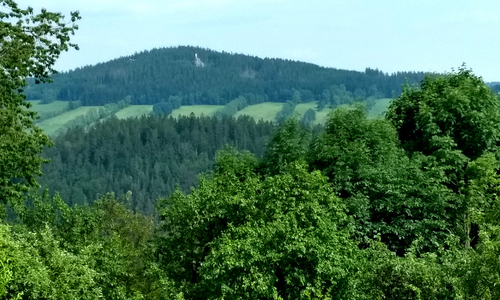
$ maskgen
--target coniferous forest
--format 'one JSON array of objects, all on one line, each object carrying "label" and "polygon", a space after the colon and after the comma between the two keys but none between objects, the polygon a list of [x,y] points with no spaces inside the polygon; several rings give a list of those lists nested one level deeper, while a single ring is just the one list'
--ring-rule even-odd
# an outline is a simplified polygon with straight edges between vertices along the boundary
[{"label": "coniferous forest", "polygon": [[159,117],[146,117],[121,120],[114,118],[95,125],[90,130],[80,127],[76,127],[55,139],[55,145],[44,152],[43,156],[50,158],[51,163],[43,165],[43,175],[39,180],[42,185],[47,186],[53,191],[57,191],[69,205],[91,203],[106,193],[112,191],[119,196],[132,192],[132,207],[150,215],[154,215],[156,199],[172,194],[177,184],[185,192],[197,184],[197,176],[212,169],[217,150],[229,145],[237,149],[250,151],[259,157],[263,155],[266,143],[274,131],[274,125],[269,122],[257,122],[245,115],[237,119],[229,117],[217,118],[190,116],[175,118],[163,116]]},{"label": "coniferous forest", "polygon": [[[182,105],[207,104],[223,105],[242,95],[250,105],[267,101],[284,102],[293,98],[295,92],[300,92],[300,102],[320,101],[326,104],[338,105],[350,102],[344,95],[349,92],[352,99],[360,99],[388,97],[401,93],[401,87],[405,82],[417,83],[425,77],[425,72],[402,72],[387,74],[377,69],[368,68],[363,72],[326,68],[311,64],[287,60],[267,58],[263,59],[239,54],[222,53],[197,47],[184,46],[171,48],[154,49],[92,66],[87,66],[71,71],[52,75],[53,83],[49,85],[36,85],[34,78],[25,89],[28,100],[43,99],[47,94],[60,100],[77,101],[85,106],[100,105],[117,102],[129,96],[132,104],[154,104],[165,102],[178,106]],[[196,67],[194,60],[195,54],[204,59],[204,67]],[[179,98],[181,103],[175,105]]]},{"label": "coniferous forest", "polygon": [[21,9],[13,1],[4,1],[4,8],[13,13],[0,15],[5,35],[0,56],[0,173],[0,299],[500,299],[500,104],[498,95],[465,65],[450,73],[425,76],[418,85],[402,85],[401,94],[393,99],[384,117],[368,118],[364,104],[340,107],[333,111],[323,127],[313,127],[295,118],[284,118],[279,125],[243,117],[178,117],[154,116],[120,120],[112,117],[84,128],[75,127],[52,141],[34,124],[37,114],[30,109],[24,93],[28,78],[46,83],[54,72],[53,64],[62,51],[77,47],[69,41],[80,15],[72,12],[69,23],[59,14]]}]

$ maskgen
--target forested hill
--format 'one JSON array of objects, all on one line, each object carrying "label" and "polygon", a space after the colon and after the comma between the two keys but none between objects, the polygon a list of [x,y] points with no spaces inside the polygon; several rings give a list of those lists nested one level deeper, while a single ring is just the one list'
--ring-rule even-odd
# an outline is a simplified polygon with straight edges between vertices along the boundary
[{"label": "forested hill", "polygon": [[216,155],[216,151],[228,145],[241,150],[247,150],[259,157],[263,155],[267,141],[274,131],[275,127],[271,122],[256,121],[248,116],[241,116],[237,119],[227,116],[221,118],[199,117],[192,115],[177,118],[153,116],[120,120],[114,117],[96,124],[89,130],[79,127],[70,130],[56,139],[54,147],[46,149],[43,155],[52,161],[42,167],[44,176],[40,178],[40,183],[52,191],[56,191],[71,205],[87,203],[93,203],[99,196],[112,191],[121,196],[131,190],[132,196],[131,207],[150,215],[154,215],[154,203],[160,197],[166,197],[174,191],[177,184],[184,192],[197,185],[197,175],[211,169]]},{"label": "forested hill", "polygon": [[[244,96],[249,104],[271,101],[284,102],[291,99],[296,92],[300,92],[301,101],[324,100],[328,103],[334,103],[328,90],[334,86],[348,91],[358,98],[377,97],[392,97],[401,93],[401,84],[421,82],[425,74],[421,72],[402,72],[387,74],[377,69],[368,68],[363,72],[327,68],[308,63],[279,59],[261,58],[245,55],[214,51],[196,47],[183,46],[179,47],[155,49],[91,66],[82,67],[75,70],[53,75],[54,84],[46,85],[35,85],[33,80],[26,89],[27,99],[38,99],[54,97],[60,100],[79,101],[84,105],[101,105],[118,101],[127,96],[132,96],[132,104],[155,104],[167,99],[171,96],[180,96],[183,105],[198,104],[225,104],[240,96]],[[196,64],[195,53],[201,62]]]}]

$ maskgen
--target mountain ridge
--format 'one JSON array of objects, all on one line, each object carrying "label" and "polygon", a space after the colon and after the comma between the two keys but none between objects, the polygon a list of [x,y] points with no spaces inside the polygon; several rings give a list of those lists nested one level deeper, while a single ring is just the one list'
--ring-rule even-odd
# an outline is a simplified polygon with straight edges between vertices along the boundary
[{"label": "mountain ridge", "polygon": [[[240,96],[245,97],[249,104],[271,101],[284,102],[293,98],[294,94],[300,92],[300,102],[323,101],[329,104],[343,104],[341,100],[333,98],[332,86],[352,94],[354,98],[381,97],[390,97],[401,92],[401,85],[405,83],[416,83],[421,81],[426,73],[422,72],[400,72],[388,74],[376,69],[367,68],[364,72],[324,67],[309,63],[277,58],[261,58],[254,56],[215,51],[205,48],[189,46],[180,46],[167,48],[155,48],[94,65],[84,67],[54,75],[52,85],[36,85],[31,80],[25,91],[29,100],[42,99],[50,95],[59,100],[72,101],[80,101],[84,105],[102,105],[116,102],[128,96],[132,98],[132,104],[154,104],[168,100],[170,96],[179,96],[182,100],[182,105],[203,104],[225,104]],[[197,65],[197,58],[204,66]]]}]

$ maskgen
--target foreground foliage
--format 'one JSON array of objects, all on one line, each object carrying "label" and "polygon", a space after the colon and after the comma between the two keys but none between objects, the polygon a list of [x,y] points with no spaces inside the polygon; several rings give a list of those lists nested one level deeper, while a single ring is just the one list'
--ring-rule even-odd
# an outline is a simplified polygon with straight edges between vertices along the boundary
[{"label": "foreground foliage", "polygon": [[[158,222],[128,209],[135,202],[129,192],[118,200],[109,193],[90,205],[69,206],[57,195],[25,195],[26,205],[17,210],[17,222],[0,225],[0,297],[26,299],[310,299],[495,299],[499,297],[500,266],[495,263],[500,255],[500,199],[500,179],[496,145],[498,138],[493,136],[490,145],[469,158],[456,144],[445,144],[430,151],[410,149],[392,122],[399,117],[395,108],[389,120],[369,119],[361,106],[335,110],[330,116],[324,132],[314,138],[296,119],[288,120],[277,130],[260,159],[249,152],[242,152],[230,147],[218,152],[214,171],[199,178],[199,185],[187,194],[179,189],[157,204]],[[148,145],[158,133],[142,131],[141,144]],[[206,119],[184,118],[188,128]],[[409,95],[405,94],[392,105],[396,106]],[[441,79],[453,81],[457,73]],[[431,139],[440,139],[437,133]]]},{"label": "foreground foliage", "polygon": [[230,298],[234,299],[255,298],[294,299],[324,295],[347,295],[350,291],[349,269],[354,267],[356,247],[349,237],[349,220],[346,216],[342,202],[334,195],[325,178],[318,172],[309,173],[304,163],[296,162],[290,164],[285,174],[262,178],[256,172],[256,160],[251,154],[235,154],[221,152],[218,158],[216,170],[212,178],[202,180],[200,187],[187,196],[178,191],[160,205],[161,233],[158,243],[160,261],[171,278],[184,283],[187,298],[206,299]]},{"label": "foreground foliage", "polygon": [[147,244],[151,237],[153,224],[151,219],[133,213],[111,195],[107,195],[92,205],[71,208],[61,200],[59,196],[51,197],[47,194],[32,198],[32,207],[25,210],[13,225],[1,225],[1,234],[0,247],[4,255],[1,259],[5,268],[1,286],[5,300],[20,295],[22,299],[131,299],[136,298],[150,290],[150,285],[142,281],[146,276],[147,262],[145,258],[148,252]]},{"label": "foreground foliage", "polygon": [[[16,209],[22,201],[23,194],[31,187],[37,186],[35,176],[40,174],[40,166],[45,160],[38,156],[44,146],[52,144],[47,136],[33,123],[37,113],[27,110],[29,104],[24,101],[25,97],[22,93],[22,88],[27,85],[26,78],[33,77],[37,81],[47,81],[54,71],[52,67],[61,52],[77,46],[69,42],[69,37],[78,27],[74,24],[79,18],[78,13],[71,13],[71,18],[69,24],[61,14],[44,11],[36,15],[31,8],[21,9],[14,1],[6,0],[0,2],[0,33],[2,37],[0,56],[0,204],[8,204]],[[6,212],[0,210],[0,217]]]}]

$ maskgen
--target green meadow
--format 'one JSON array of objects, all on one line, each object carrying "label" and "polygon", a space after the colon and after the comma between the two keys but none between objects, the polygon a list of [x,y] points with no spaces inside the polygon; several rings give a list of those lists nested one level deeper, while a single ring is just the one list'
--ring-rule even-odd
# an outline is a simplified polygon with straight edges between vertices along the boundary
[{"label": "green meadow", "polygon": [[372,118],[377,117],[383,116],[383,115],[387,110],[388,107],[390,103],[393,99],[391,98],[385,98],[377,100],[376,101],[374,105],[370,110],[368,113],[368,117]]},{"label": "green meadow", "polygon": [[303,103],[297,104],[295,109],[294,114],[296,114],[300,116],[303,116],[306,112],[307,110],[312,109],[317,113],[316,109],[317,105],[317,102],[309,102],[307,103]]},{"label": "green meadow", "polygon": [[183,116],[188,116],[192,113],[197,116],[201,116],[202,114],[205,116],[212,116],[215,112],[225,106],[221,105],[190,105],[188,106],[182,106],[179,108],[172,111],[171,116],[176,117],[180,115]]},{"label": "green meadow", "polygon": [[47,135],[52,136],[69,121],[74,119],[91,111],[100,108],[100,106],[83,106],[73,110],[63,113],[57,116],[43,121],[37,124],[41,128],[44,130]]},{"label": "green meadow", "polygon": [[[80,107],[74,110],[64,112],[68,106],[68,101],[57,101],[47,104],[40,104],[40,100],[28,101],[33,105],[30,109],[38,111],[40,114],[49,113],[56,113],[60,112],[60,114],[52,118],[41,121],[38,124],[47,134],[52,136],[61,128],[65,126],[67,122],[87,113],[92,110],[100,108],[100,106],[88,106]],[[252,117],[257,120],[274,121],[276,115],[281,109],[284,103],[274,102],[266,102],[248,106],[237,112],[234,116],[247,115]],[[171,116],[176,117],[180,115],[187,116],[193,113],[197,116],[211,116],[224,106],[220,105],[191,105],[189,106],[182,106],[171,113]],[[294,114],[300,118],[308,110],[313,108],[316,112],[316,117],[315,124],[321,124],[325,123],[328,115],[332,110],[331,108],[325,108],[320,111],[316,111],[317,102],[311,102],[298,104],[295,109]],[[115,113],[117,118],[122,119],[147,115],[152,111],[154,105],[131,105]],[[391,98],[385,98],[376,101],[374,105],[368,113],[371,118],[383,115],[392,100]]]},{"label": "green meadow", "polygon": [[[241,115],[248,115],[252,117],[257,120],[262,119],[265,121],[274,121],[277,113],[282,109],[283,103],[275,102],[266,102],[261,104],[251,105],[246,107],[235,114],[235,118]],[[304,115],[307,110],[312,109],[316,111],[316,116],[315,124],[320,124],[325,122],[328,114],[333,110],[329,108],[326,108],[321,111],[316,110],[317,102],[310,102],[308,103],[303,103],[296,105],[295,109],[294,114],[300,118]]]},{"label": "green meadow", "polygon": [[282,109],[283,103],[273,102],[266,102],[262,103],[248,106],[241,110],[236,113],[235,116],[236,118],[242,115],[247,115],[252,117],[256,120],[262,119],[265,121],[273,121],[277,113]]},{"label": "green meadow", "polygon": [[316,112],[316,118],[314,124],[324,124],[328,115],[333,109],[327,107],[320,111],[316,111],[317,103],[318,102],[311,102],[307,103],[303,103],[296,105],[296,110],[295,108],[294,114],[298,115],[301,117],[304,115],[307,110],[312,109]]},{"label": "green meadow", "polygon": [[29,101],[26,101],[32,104],[30,110],[36,111],[40,114],[58,112],[62,112],[67,109],[69,105],[69,101],[54,101],[50,103],[46,104],[40,104],[41,100],[33,100]]},{"label": "green meadow", "polygon": [[153,105],[131,105],[117,112],[115,115],[118,119],[122,119],[134,117],[141,117],[141,116],[150,114],[153,109]]},{"label": "green meadow", "polygon": [[320,111],[316,111],[316,118],[314,124],[323,124],[326,122],[328,115],[333,109],[329,108],[324,108],[324,109]]}]

